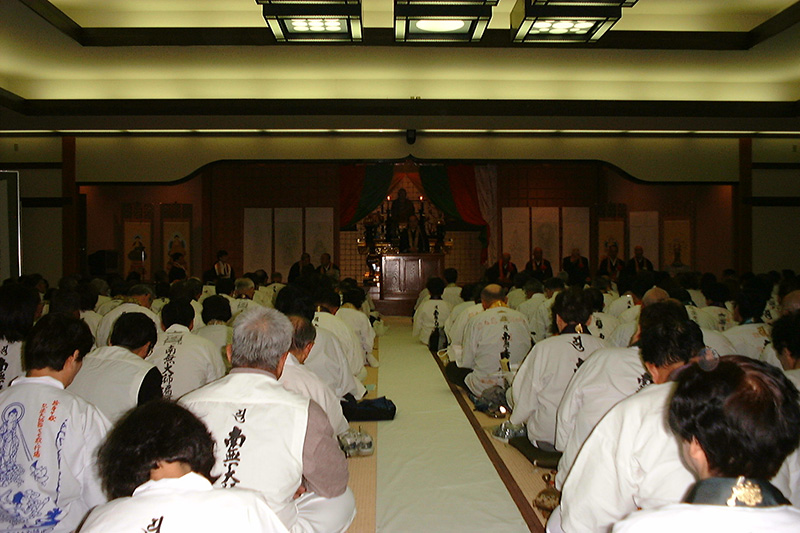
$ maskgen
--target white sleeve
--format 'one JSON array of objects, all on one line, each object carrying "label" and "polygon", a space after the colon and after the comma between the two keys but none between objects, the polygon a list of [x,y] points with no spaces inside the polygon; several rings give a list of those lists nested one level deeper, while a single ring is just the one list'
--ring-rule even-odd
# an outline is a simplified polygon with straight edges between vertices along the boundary
[{"label": "white sleeve", "polygon": [[616,409],[611,411],[598,425],[583,445],[564,483],[561,502],[563,530],[570,533],[576,533],[608,531],[612,525],[637,509],[632,496],[637,491],[632,482],[632,467],[635,461],[630,444],[632,440],[620,438],[624,429],[623,422],[619,417],[620,410]]},{"label": "white sleeve", "polygon": [[474,368],[475,360],[475,352],[476,348],[473,344],[472,324],[468,323],[465,329],[465,334],[463,340],[463,350],[460,363],[457,363],[460,368]]},{"label": "white sleeve", "polygon": [[109,420],[96,407],[92,406],[87,413],[83,432],[86,437],[84,444],[84,452],[86,456],[85,468],[82,474],[82,494],[81,499],[88,508],[105,503],[107,499],[102,489],[101,481],[97,469],[97,452],[111,427]]},{"label": "white sleeve", "polygon": [[579,369],[570,381],[567,387],[557,410],[556,421],[556,431],[555,446],[557,450],[564,451],[567,445],[568,440],[575,427],[575,422],[578,412],[582,409],[584,399],[583,395],[584,389],[582,375]]},{"label": "white sleeve", "polygon": [[524,360],[515,377],[511,388],[514,407],[509,421],[515,424],[525,423],[538,406],[538,396],[536,392],[535,379],[535,360],[542,348],[534,346]]}]

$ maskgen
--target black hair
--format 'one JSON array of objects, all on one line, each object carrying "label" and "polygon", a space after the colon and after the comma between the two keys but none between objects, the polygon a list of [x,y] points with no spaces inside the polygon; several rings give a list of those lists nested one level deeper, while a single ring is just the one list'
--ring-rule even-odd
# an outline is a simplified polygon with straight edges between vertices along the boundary
[{"label": "black hair", "polygon": [[565,288],[565,283],[563,279],[557,277],[553,277],[544,281],[543,284],[544,289],[553,291]]},{"label": "black hair", "polygon": [[594,312],[602,312],[605,306],[605,302],[603,294],[601,290],[596,288],[589,288],[584,290],[591,303],[593,313]]},{"label": "black hair", "polygon": [[170,285],[169,292],[169,299],[172,300],[184,299],[191,300],[195,295],[193,291],[185,280],[183,281],[178,281]]},{"label": "black hair", "polygon": [[735,302],[739,310],[739,314],[743,320],[752,319],[755,321],[759,321],[765,309],[767,298],[761,291],[750,289],[744,289],[737,295]]},{"label": "black hair", "polygon": [[163,324],[166,329],[175,324],[179,324],[189,328],[195,316],[195,311],[188,299],[182,298],[183,299],[172,300],[163,307],[161,311],[161,317]]},{"label": "black hair", "polygon": [[466,302],[472,300],[475,287],[476,284],[470,283],[463,286],[461,290],[460,295],[461,299]]},{"label": "black hair", "polygon": [[714,370],[707,371],[695,364],[681,372],[677,379],[677,386],[669,406],[669,423],[674,432],[685,441],[697,440],[706,455],[710,472],[718,477],[734,477],[743,476],[761,479],[771,479],[777,473],[787,456],[797,448],[800,440],[800,408],[797,389],[780,370],[766,363],[738,355],[722,357]]},{"label": "black hair", "polygon": [[296,285],[290,284],[283,288],[277,293],[274,304],[275,309],[287,315],[300,315],[312,321],[314,317],[314,307],[312,299],[303,289]]},{"label": "black hair", "polygon": [[357,308],[361,307],[366,297],[364,291],[360,288],[356,287],[347,289],[342,292],[342,302],[343,304],[347,303],[351,304]]},{"label": "black hair", "polygon": [[723,283],[717,282],[711,282],[703,286],[703,294],[710,304],[724,305],[724,303],[730,299],[730,290],[728,286]]},{"label": "black hair", "polygon": [[23,365],[26,371],[49,368],[58,371],[62,370],[66,361],[77,349],[78,353],[77,361],[80,361],[94,347],[94,339],[88,326],[83,320],[64,314],[48,314],[43,317],[33,326],[26,338],[23,359]]},{"label": "black hair", "polygon": [[77,291],[62,289],[58,289],[53,294],[51,298],[49,312],[52,313],[58,313],[73,314],[81,310],[81,298]]},{"label": "black hair", "polygon": [[693,305],[693,301],[689,291],[682,287],[675,287],[668,290],[669,297],[674,299],[680,302],[684,305]]},{"label": "black hair", "polygon": [[448,284],[452,283],[456,283],[458,276],[458,271],[454,268],[448,268],[444,270],[443,275],[445,280]]},{"label": "black hair", "polygon": [[430,294],[431,298],[441,297],[444,291],[446,284],[441,278],[437,277],[432,277],[427,280],[426,287]]},{"label": "black hair", "polygon": [[690,320],[676,320],[671,317],[653,324],[641,332],[639,344],[642,360],[657,367],[666,367],[676,363],[686,364],[691,358],[696,356],[705,346],[701,329],[696,323]]},{"label": "black hair", "polygon": [[658,302],[642,307],[639,315],[638,324],[643,332],[647,329],[656,324],[670,320],[679,321],[685,321],[689,320],[688,313],[684,305],[675,300],[668,300]]},{"label": "black hair", "polygon": [[592,312],[592,303],[587,293],[580,287],[576,286],[567,289],[561,292],[557,295],[553,304],[553,314],[560,316],[562,320],[568,324],[586,324]]},{"label": "black hair", "polygon": [[0,338],[4,339],[9,342],[15,342],[22,341],[32,328],[40,300],[37,291],[31,287],[15,283],[0,286]]},{"label": "black hair", "polygon": [[316,337],[316,329],[306,317],[299,315],[289,315],[288,318],[292,324],[293,330],[292,342],[290,347],[290,351],[303,350],[310,343],[315,341]]},{"label": "black hair", "polygon": [[216,294],[221,295],[230,295],[234,291],[235,285],[235,280],[230,278],[219,278],[216,283]]},{"label": "black hair", "polygon": [[800,359],[800,312],[796,312],[781,317],[772,324],[771,336],[774,349],[779,354],[786,348],[793,359]]},{"label": "black hair", "polygon": [[225,256],[227,256],[229,255],[227,251],[225,250],[219,250],[216,255],[218,260]]},{"label": "black hair", "polygon": [[228,322],[232,316],[229,300],[222,295],[213,295],[203,300],[202,305],[203,309],[201,314],[203,322],[207,324],[212,320],[219,320],[224,322]]},{"label": "black hair", "polygon": [[80,310],[84,311],[88,310],[92,310],[96,307],[99,296],[99,293],[88,283],[83,283],[78,286],[78,292],[80,296]]},{"label": "black hair", "polygon": [[119,316],[114,323],[112,331],[109,339],[111,346],[121,346],[130,350],[134,350],[140,348],[149,342],[151,348],[157,343],[157,330],[155,325],[149,317],[143,313],[135,312],[127,312]]},{"label": "black hair", "polygon": [[180,462],[188,464],[193,471],[213,482],[216,478],[211,476],[211,470],[215,464],[214,449],[215,443],[213,437],[203,422],[188,410],[174,402],[162,399],[157,399],[130,410],[112,429],[98,451],[98,466],[104,490],[110,499],[131,496],[137,487],[150,480],[150,470],[157,468],[159,462]]},{"label": "black hair", "polygon": [[643,298],[645,293],[655,285],[655,275],[651,272],[646,271],[644,272],[640,272],[631,283],[630,289],[639,299]]},{"label": "black hair", "polygon": [[324,289],[316,292],[314,299],[315,304],[325,306],[329,306],[333,308],[338,308],[341,304],[341,300],[339,294],[332,289]]}]

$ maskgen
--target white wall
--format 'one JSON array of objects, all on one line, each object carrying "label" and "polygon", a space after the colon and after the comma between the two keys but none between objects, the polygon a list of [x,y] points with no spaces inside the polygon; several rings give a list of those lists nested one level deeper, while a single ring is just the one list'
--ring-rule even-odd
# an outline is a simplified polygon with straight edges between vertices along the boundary
[{"label": "white wall", "polygon": [[[21,212],[22,269],[23,274],[40,273],[47,279],[51,286],[55,285],[62,276],[62,207],[22,207]],[[40,197],[62,197],[61,169],[35,170],[23,169],[19,171],[20,177],[20,194],[21,198]]]},{"label": "white wall", "polygon": [[[383,136],[353,135],[308,136],[269,135],[265,136],[178,136],[172,137],[144,136],[77,137],[77,182],[111,181],[132,181],[167,182],[183,178],[208,163],[226,159],[303,160],[400,159],[410,155],[424,159],[517,160],[532,159],[601,160],[610,162],[636,178],[648,181],[738,181],[738,140],[731,138],[553,136],[548,137],[498,136],[485,135],[459,136],[419,134],[414,145],[407,145],[404,132]],[[33,138],[0,138],[0,161],[20,161],[9,147],[16,143],[21,150],[41,151],[44,158],[53,150],[46,142]]]}]

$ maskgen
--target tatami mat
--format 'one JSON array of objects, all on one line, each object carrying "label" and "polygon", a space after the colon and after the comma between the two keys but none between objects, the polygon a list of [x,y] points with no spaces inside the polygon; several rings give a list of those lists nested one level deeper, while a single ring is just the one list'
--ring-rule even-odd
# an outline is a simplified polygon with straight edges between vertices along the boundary
[{"label": "tatami mat", "polygon": [[[350,533],[371,533],[376,531],[376,517],[375,513],[376,505],[377,454],[380,447],[378,440],[378,422],[350,422],[350,427],[357,430],[361,429],[373,437],[374,455],[363,457],[352,457],[348,459],[349,479],[349,486],[355,495],[357,514],[348,531]],[[367,367],[368,374],[364,384],[373,390],[368,390],[366,398],[378,398],[378,379],[381,367],[375,368]],[[380,359],[379,353],[380,337],[375,340],[376,349],[374,351],[376,358]],[[373,384],[375,388],[370,387]]]},{"label": "tatami mat", "polygon": [[395,401],[398,410],[395,420],[378,423],[380,438],[376,449],[377,461],[377,489],[376,530],[383,532],[438,532],[530,531],[500,478],[425,346],[412,338],[410,318],[386,318],[391,330],[381,340],[380,393]]}]

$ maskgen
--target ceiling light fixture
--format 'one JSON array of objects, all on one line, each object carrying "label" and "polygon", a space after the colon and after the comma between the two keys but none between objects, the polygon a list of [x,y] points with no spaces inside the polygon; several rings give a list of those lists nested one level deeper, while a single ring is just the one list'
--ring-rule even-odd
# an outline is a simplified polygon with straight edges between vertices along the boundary
[{"label": "ceiling light fixture", "polygon": [[273,0],[255,0],[262,5],[262,14],[278,42],[358,42],[362,41],[361,6],[360,0],[322,1],[312,3],[304,0],[297,1]]},{"label": "ceiling light fixture", "polygon": [[511,13],[512,38],[515,43],[584,43],[598,41],[622,16],[622,7],[590,5],[586,6],[568,5],[541,5],[535,0],[518,0]]},{"label": "ceiling light fixture", "polygon": [[465,0],[459,3],[448,1],[444,3],[424,3],[429,0],[396,0],[394,5],[395,21],[395,39],[399,42],[476,42],[480,40],[492,15],[492,6],[497,4],[496,0],[476,2]]}]

